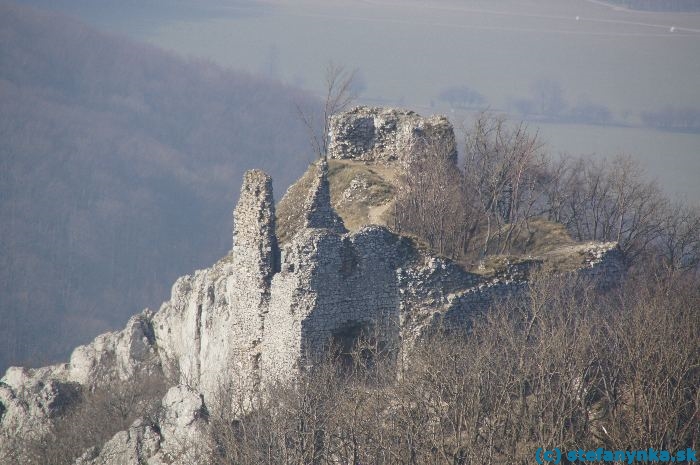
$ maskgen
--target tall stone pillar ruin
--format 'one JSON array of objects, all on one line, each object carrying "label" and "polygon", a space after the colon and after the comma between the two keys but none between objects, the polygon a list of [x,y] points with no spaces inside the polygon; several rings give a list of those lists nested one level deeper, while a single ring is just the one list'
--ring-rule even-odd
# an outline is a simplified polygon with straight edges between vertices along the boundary
[{"label": "tall stone pillar ruin", "polygon": [[272,276],[279,268],[279,249],[275,229],[275,211],[271,177],[260,170],[250,170],[245,173],[241,194],[234,213],[233,247],[232,260],[237,272],[247,274],[246,279],[250,279],[250,288],[265,289],[269,292],[269,287]]}]

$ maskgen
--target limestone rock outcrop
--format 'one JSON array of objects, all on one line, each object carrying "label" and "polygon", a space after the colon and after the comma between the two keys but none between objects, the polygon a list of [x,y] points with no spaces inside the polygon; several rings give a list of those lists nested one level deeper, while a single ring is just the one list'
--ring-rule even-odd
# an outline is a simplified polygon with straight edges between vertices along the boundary
[{"label": "limestone rock outcrop", "polygon": [[9,368],[0,383],[0,426],[7,431],[12,431],[22,435],[35,434],[42,434],[47,426],[49,420],[59,415],[79,397],[80,385],[71,381],[66,365],[55,365],[36,369],[31,369],[16,367]]},{"label": "limestone rock outcrop", "polygon": [[158,375],[161,371],[160,361],[155,344],[155,337],[151,323],[152,313],[147,310],[130,318],[124,330],[102,334],[86,345],[77,347],[73,352],[69,363],[33,369],[20,367],[10,367],[0,381],[0,429],[23,435],[41,434],[52,420],[80,399],[81,392],[115,383],[130,382],[140,375]]},{"label": "limestone rock outcrop", "polygon": [[128,430],[117,433],[99,449],[93,448],[87,451],[76,461],[76,465],[125,465],[129,464],[140,465],[188,465],[194,463],[201,463],[210,448],[205,435],[208,424],[208,414],[201,395],[188,386],[178,385],[169,389],[163,399],[161,413],[152,423],[142,419],[137,420]]},{"label": "limestone rock outcrop", "polygon": [[133,379],[138,373],[149,374],[159,373],[160,369],[160,361],[156,352],[155,341],[155,336],[152,325],[153,314],[149,310],[145,311],[130,318],[124,330],[117,332],[100,335],[87,345],[80,346],[73,351],[68,366],[70,380],[90,389],[101,383]]},{"label": "limestone rock outcrop", "polygon": [[156,427],[147,424],[141,420],[137,420],[128,430],[119,432],[115,435],[100,448],[92,447],[76,460],[75,465],[139,465],[143,464],[154,465],[164,463],[155,459],[160,451],[160,445],[162,438]]}]

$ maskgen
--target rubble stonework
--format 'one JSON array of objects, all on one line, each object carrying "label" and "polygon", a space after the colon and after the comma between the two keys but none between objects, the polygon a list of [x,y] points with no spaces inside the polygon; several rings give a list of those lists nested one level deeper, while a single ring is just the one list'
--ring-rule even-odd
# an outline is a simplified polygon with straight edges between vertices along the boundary
[{"label": "rubble stonework", "polygon": [[[131,319],[123,331],[100,335],[90,344],[76,348],[69,363],[38,369],[10,368],[0,382],[0,431],[36,432],[79,396],[74,395],[81,389],[132,382],[140,372],[161,373],[175,384],[163,400],[164,409],[157,425],[137,422],[127,431],[116,434],[102,449],[89,451],[76,463],[101,464],[105,454],[112,454],[109,463],[131,464],[186,463],[186,456],[176,456],[177,447],[207,428],[207,412],[218,407],[224,384],[242,394],[274,380],[291,378],[331,344],[346,348],[364,333],[375,339],[378,344],[401,351],[436,324],[466,325],[471,315],[500,298],[524,295],[528,290],[527,273],[531,263],[510,265],[497,275],[487,277],[465,271],[455,263],[419,250],[412,241],[380,226],[368,226],[349,234],[330,203],[326,161],[321,160],[303,206],[305,223],[279,251],[271,179],[260,170],[246,173],[234,217],[233,252],[207,269],[179,278],[173,286],[171,298],[154,314],[147,310]],[[363,134],[374,142],[359,143],[361,147],[374,146],[373,156],[388,157],[411,137],[399,134],[393,139],[381,132],[393,123],[395,132],[428,125],[415,114],[358,110],[354,114],[370,114],[385,121]],[[582,244],[577,252],[584,258],[583,273],[611,283],[622,274],[621,256],[615,244]],[[442,125],[439,119],[429,124]]]},{"label": "rubble stonework", "polygon": [[331,206],[331,201],[330,188],[328,180],[328,161],[324,158],[317,162],[317,173],[313,181],[303,208],[305,215],[305,227],[310,228],[321,228],[330,230],[337,233],[346,233],[347,231],[340,217]]},{"label": "rubble stonework", "polygon": [[234,227],[232,256],[234,266],[239,269],[248,271],[252,273],[251,278],[257,281],[249,284],[254,287],[268,287],[273,274],[278,271],[279,263],[279,253],[275,229],[275,216],[274,201],[272,189],[272,180],[269,175],[259,170],[251,170],[245,173],[241,194],[234,212]]},{"label": "rubble stonework", "polygon": [[383,162],[400,161],[409,156],[416,144],[425,143],[443,143],[450,151],[450,156],[456,163],[457,157],[454,130],[452,125],[447,118],[441,115],[435,115],[425,118],[411,111],[392,108],[358,106],[349,111],[331,117],[329,134],[328,157],[332,159],[354,159],[366,161],[379,161]]}]

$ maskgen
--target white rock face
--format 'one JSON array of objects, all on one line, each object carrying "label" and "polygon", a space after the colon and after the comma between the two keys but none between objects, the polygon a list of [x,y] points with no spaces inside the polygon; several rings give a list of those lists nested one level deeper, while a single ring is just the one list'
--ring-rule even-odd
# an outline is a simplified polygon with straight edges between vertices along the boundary
[{"label": "white rock face", "polygon": [[76,348],[71,355],[69,366],[69,379],[89,388],[115,381],[127,381],[131,379],[139,372],[146,372],[153,373],[160,370],[160,362],[155,346],[155,338],[151,321],[153,314],[146,309],[143,313],[131,317],[123,331],[102,334],[89,344]]},{"label": "white rock face", "polygon": [[48,420],[60,414],[76,400],[79,395],[80,386],[76,383],[70,381],[66,365],[56,365],[37,369],[31,369],[16,367],[9,368],[4,376],[0,381],[0,417],[2,429],[13,432],[18,435],[25,435],[30,436],[42,434],[45,430]]},{"label": "white rock face", "polygon": [[102,334],[89,344],[76,348],[71,356],[70,363],[34,369],[11,367],[0,381],[0,428],[14,431],[21,435],[39,434],[44,431],[50,421],[80,399],[80,392],[99,386],[106,386],[115,382],[130,382],[137,374],[158,374],[161,370],[150,319],[153,315],[147,310],[130,319],[125,329],[121,331]]},{"label": "white rock face", "polygon": [[208,445],[206,440],[207,414],[201,395],[188,386],[178,385],[168,391],[162,401],[162,411],[155,424],[149,424],[142,420],[138,420],[126,431],[117,432],[99,451],[94,448],[88,451],[76,461],[76,465],[166,465],[207,464],[204,460],[208,454]]},{"label": "white rock face", "polygon": [[160,455],[168,463],[202,463],[196,458],[207,451],[207,445],[206,432],[208,424],[208,413],[201,394],[186,385],[178,385],[168,391],[162,401],[163,413],[159,421],[160,431],[163,438]]},{"label": "white rock face", "polygon": [[271,178],[258,170],[246,173],[240,198],[234,214],[234,245],[231,255],[210,268],[179,279],[174,285],[170,301],[164,303],[154,320],[154,329],[163,365],[168,374],[179,377],[181,382],[193,386],[209,398],[216,394],[222,385],[232,380],[240,385],[239,391],[250,389],[259,382],[257,361],[264,330],[264,319],[269,307],[271,279],[278,269],[280,257],[275,232],[275,220]]},{"label": "white rock face", "polygon": [[119,432],[114,436],[99,450],[92,448],[75,461],[75,465],[159,465],[163,463],[157,460],[162,438],[155,427],[145,424],[141,421],[136,421],[128,430]]}]

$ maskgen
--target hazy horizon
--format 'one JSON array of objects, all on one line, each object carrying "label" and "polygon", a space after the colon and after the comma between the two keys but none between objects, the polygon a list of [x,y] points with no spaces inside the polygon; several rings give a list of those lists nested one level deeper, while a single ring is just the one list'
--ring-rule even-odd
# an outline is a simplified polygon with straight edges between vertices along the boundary
[{"label": "hazy horizon", "polygon": [[[51,8],[74,15],[102,29],[126,35],[186,56],[208,59],[223,66],[255,73],[321,94],[324,66],[329,60],[359,70],[364,88],[359,103],[402,106],[426,114],[436,112],[447,113],[456,125],[476,109],[454,111],[439,95],[451,87],[467,86],[484,96],[481,106],[517,119],[525,117],[541,134],[551,154],[590,154],[610,158],[623,153],[635,157],[669,194],[700,201],[700,189],[694,178],[700,171],[700,131],[660,131],[643,125],[642,115],[669,107],[700,109],[700,59],[700,13],[664,13],[631,11],[590,0],[486,1],[481,0],[416,2],[380,1],[298,1],[292,5],[281,1],[209,0],[193,5],[183,1],[127,2],[113,8],[84,1],[51,1]],[[520,111],[523,102],[532,104],[534,87],[543,81],[560,94],[563,112],[554,118],[534,118]],[[605,112],[600,120],[556,121],[576,111]],[[23,1],[41,7],[49,7],[45,0]]]}]

